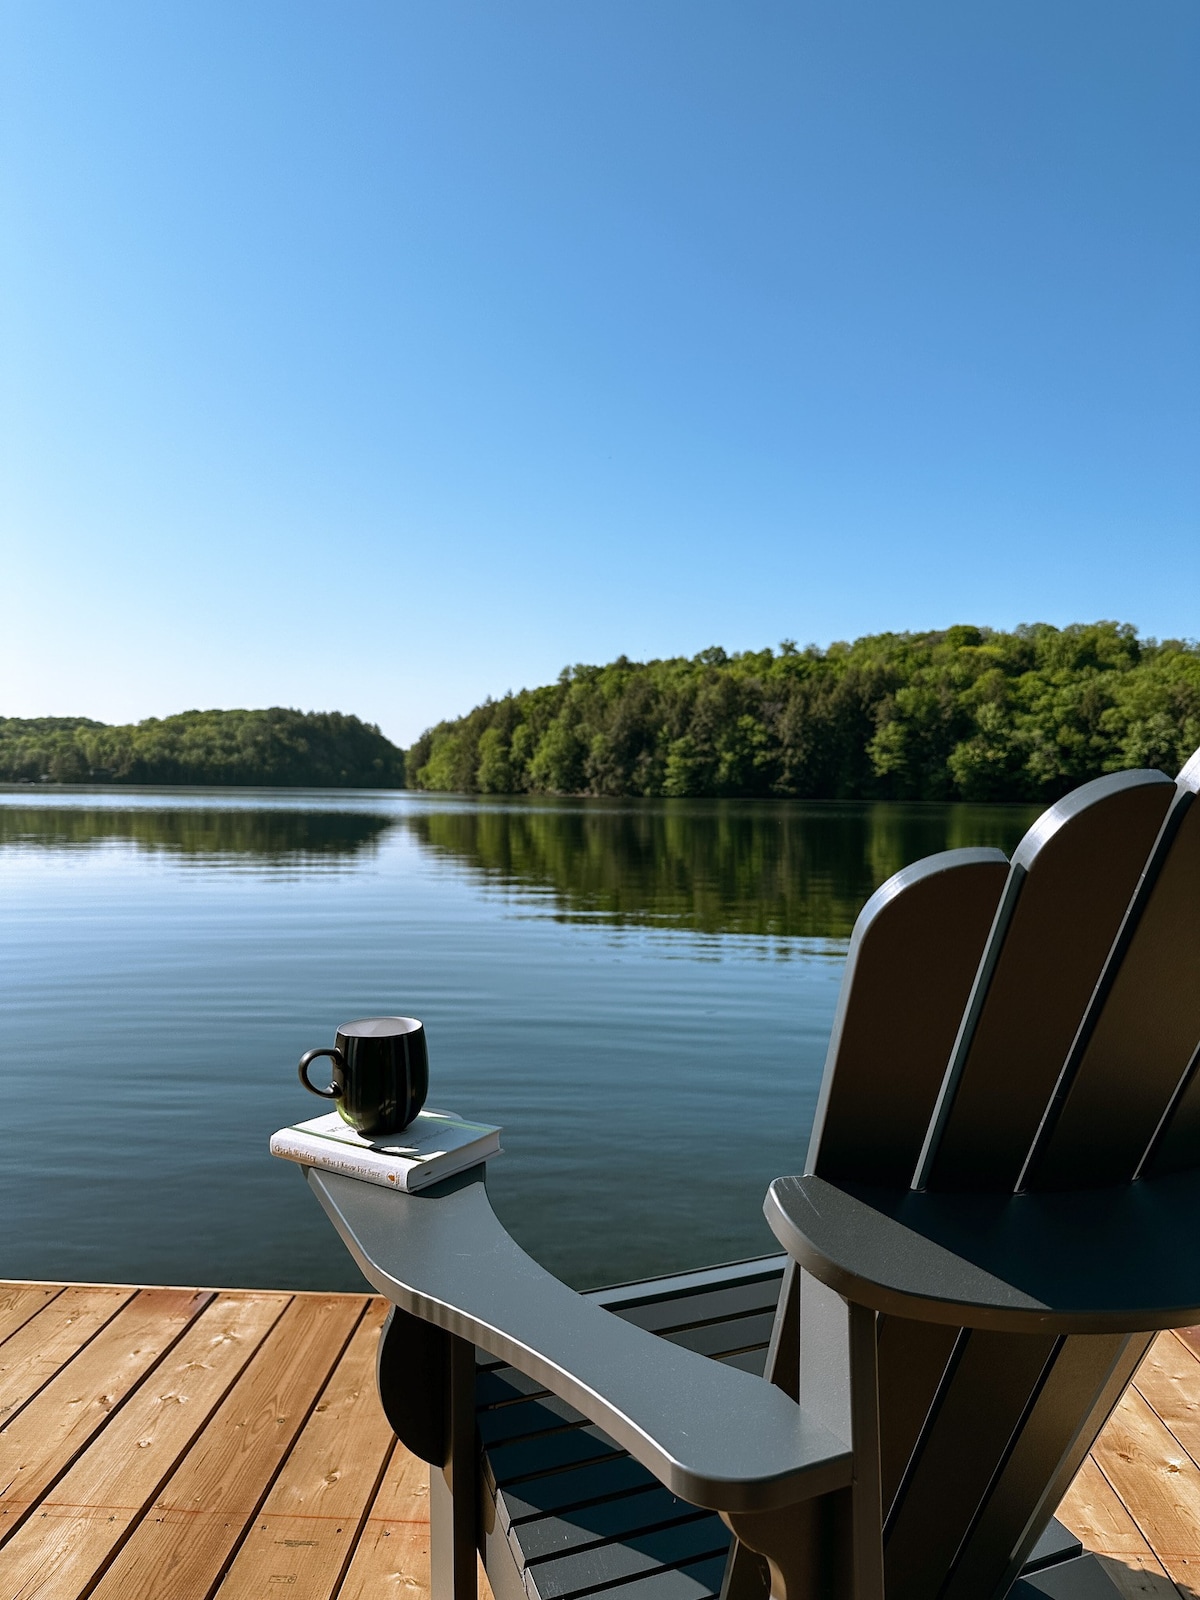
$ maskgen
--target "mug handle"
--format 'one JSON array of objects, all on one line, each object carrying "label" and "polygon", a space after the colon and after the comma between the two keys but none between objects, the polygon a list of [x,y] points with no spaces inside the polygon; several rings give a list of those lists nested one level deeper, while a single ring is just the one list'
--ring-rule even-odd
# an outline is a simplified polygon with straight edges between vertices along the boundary
[{"label": "mug handle", "polygon": [[343,1091],[338,1084],[331,1082],[328,1088],[322,1089],[313,1084],[307,1076],[307,1068],[312,1061],[321,1057],[329,1057],[344,1067],[344,1059],[338,1047],[313,1049],[307,1052],[302,1056],[298,1064],[298,1073],[301,1083],[312,1093],[322,1098],[335,1100],[341,1098]]}]

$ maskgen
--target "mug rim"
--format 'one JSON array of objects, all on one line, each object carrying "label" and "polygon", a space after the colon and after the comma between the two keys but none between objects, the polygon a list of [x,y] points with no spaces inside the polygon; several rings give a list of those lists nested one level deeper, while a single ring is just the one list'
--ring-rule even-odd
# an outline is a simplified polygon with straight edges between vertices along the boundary
[{"label": "mug rim", "polygon": [[[422,1030],[424,1025],[419,1019],[400,1016],[378,1016],[358,1019],[338,1026],[337,1033],[340,1037],[361,1039],[405,1037]],[[400,1026],[380,1028],[381,1023],[399,1024]]]}]

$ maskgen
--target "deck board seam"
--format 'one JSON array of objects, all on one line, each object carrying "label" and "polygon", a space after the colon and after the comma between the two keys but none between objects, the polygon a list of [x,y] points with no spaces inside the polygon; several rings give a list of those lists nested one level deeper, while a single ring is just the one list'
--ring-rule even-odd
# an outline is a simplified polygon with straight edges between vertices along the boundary
[{"label": "deck board seam", "polygon": [[1179,1450],[1197,1470],[1200,1470],[1200,1459],[1179,1437],[1167,1419],[1149,1397],[1135,1382],[1132,1387],[1154,1417],[1166,1431]]},{"label": "deck board seam", "polygon": [[[1166,1574],[1168,1581],[1179,1589],[1162,1559],[1163,1553],[1160,1544],[1156,1543],[1153,1530],[1146,1528],[1126,1501],[1099,1459],[1093,1453],[1090,1457],[1117,1500],[1127,1514],[1154,1557]],[[1109,1555],[1108,1559],[1121,1559],[1118,1557]],[[1181,1591],[1181,1600],[1186,1600]],[[1096,1552],[1102,1554],[1106,1552]]]},{"label": "deck board seam", "polygon": [[[150,1379],[181,1341],[216,1301],[217,1291],[200,1291],[207,1297],[179,1328],[176,1334],[142,1375],[112,1407],[94,1429],[59,1467],[45,1485],[41,1493],[29,1502],[9,1501],[9,1505],[25,1505],[25,1510],[13,1518],[10,1527],[0,1529],[0,1549],[25,1524],[38,1508],[47,1504],[55,1487],[98,1440],[111,1423]],[[133,1305],[141,1290],[122,1305],[119,1315]],[[55,1378],[67,1371],[74,1360],[74,1356],[55,1373]]]},{"label": "deck board seam", "polygon": [[[73,1600],[89,1600],[138,1529],[142,1527],[168,1482],[213,1425],[213,1420],[259,1355],[297,1296],[289,1291],[270,1291],[281,1300],[239,1367],[192,1425],[185,1437],[155,1471],[155,1483],[138,1505],[114,1506],[57,1501],[54,1492],[94,1447],[101,1451],[109,1425],[150,1388],[179,1345],[193,1331],[221,1315],[221,1307],[247,1299],[259,1290],[202,1290],[207,1296],[172,1334],[147,1367],[82,1442],[56,1463],[49,1447],[46,1458],[54,1470],[45,1483],[27,1502],[8,1501],[8,1525],[0,1524],[0,1546],[4,1546],[40,1512],[48,1515],[47,1534],[52,1539],[54,1522],[82,1513],[102,1517],[111,1510],[126,1524],[79,1588],[70,1590]],[[1099,1523],[1086,1547],[1127,1574],[1122,1579],[1127,1594],[1158,1591],[1170,1600],[1189,1600],[1192,1591],[1183,1562],[1196,1554],[1188,1539],[1191,1528],[1168,1521],[1161,1537],[1154,1526],[1155,1504],[1143,1496],[1142,1516],[1137,1515],[1095,1454],[1090,1455],[1098,1493],[1101,1481],[1112,1496],[1113,1516],[1119,1513],[1129,1520],[1119,1539],[1114,1531],[1112,1541],[1125,1555],[1105,1548],[1105,1524]],[[1172,1390],[1156,1375],[1150,1391],[1159,1397],[1156,1406],[1135,1378],[1130,1388],[1147,1419],[1163,1430],[1161,1448],[1178,1452],[1185,1471],[1200,1471],[1200,1450],[1194,1437],[1190,1449],[1160,1407],[1169,1410],[1184,1433],[1193,1425],[1189,1408],[1200,1399],[1200,1351],[1180,1330],[1170,1331]],[[419,1510],[419,1492],[407,1490],[395,1506],[381,1507],[381,1495],[404,1447],[394,1439],[385,1451],[358,1510],[338,1519],[350,1532],[336,1572],[327,1574],[313,1600],[339,1600],[370,1531],[384,1524],[427,1529],[429,1516],[383,1516],[383,1510]],[[210,1581],[196,1593],[195,1600],[215,1600],[257,1522],[270,1495],[300,1445],[314,1413],[376,1297],[357,1295],[358,1312],[315,1384],[286,1449],[262,1485],[233,1542]],[[676,1556],[641,1571],[565,1589],[555,1600],[587,1600],[598,1595],[620,1600],[621,1591],[662,1574],[698,1567],[722,1556],[723,1550]],[[111,1286],[128,1292],[77,1348],[55,1366],[53,1372],[24,1395],[10,1415],[14,1420],[99,1339],[130,1312],[151,1286]],[[523,1567],[532,1573],[553,1571],[555,1561],[581,1554],[597,1555],[607,1547],[626,1543],[632,1535],[624,1534],[591,1535],[586,1542],[565,1550],[544,1550],[523,1560]],[[629,1453],[616,1446],[598,1462],[569,1462],[509,1480],[493,1491],[497,1499],[527,1483],[550,1480],[583,1467],[627,1459]],[[702,1523],[709,1513],[682,1503],[677,1514],[665,1514],[665,1507],[634,1535],[651,1536]],[[568,1436],[589,1425],[582,1415],[577,1422],[565,1417],[558,1422],[499,1442],[504,1445]],[[0,1348],[42,1313],[51,1309],[70,1288],[93,1288],[98,1286],[55,1284],[53,1293],[4,1336]],[[518,1395],[492,1402],[480,1409],[496,1416],[515,1405],[539,1400],[547,1391]],[[748,1310],[729,1316],[712,1317],[683,1328],[737,1323],[760,1313]],[[534,1511],[509,1521],[515,1534],[536,1526],[548,1513]],[[608,1503],[637,1498],[641,1487],[624,1487],[599,1497]],[[334,1513],[296,1511],[289,1514],[318,1526],[336,1517]],[[1153,1475],[1153,1463],[1132,1462],[1129,1469]],[[576,1504],[554,1508],[554,1516],[569,1515]],[[1141,1492],[1141,1478],[1128,1484],[1136,1499]],[[51,1285],[19,1282],[14,1287],[47,1288]],[[647,1330],[660,1337],[680,1328]],[[1182,1364],[1178,1358],[1180,1346],[1190,1358]],[[709,1358],[720,1360],[739,1352],[726,1352]],[[421,1573],[414,1568],[412,1581],[421,1584]],[[1171,1394],[1178,1393],[1181,1403],[1175,1410]],[[697,1543],[707,1543],[706,1536],[697,1529]],[[744,1351],[756,1353],[764,1348],[760,1343]],[[580,1503],[595,1504],[595,1494]],[[1189,1548],[1174,1550],[1182,1540]],[[106,1310],[101,1300],[97,1315]],[[1178,1582],[1171,1572],[1182,1572]],[[1127,1465],[1121,1461],[1119,1477]]]},{"label": "deck board seam", "polygon": [[[36,1316],[55,1302],[69,1285],[60,1284],[52,1295],[40,1305],[34,1306],[24,1318],[6,1333],[0,1341],[0,1351],[6,1342],[22,1330]],[[5,1280],[2,1286],[13,1287],[50,1287],[50,1284],[26,1283],[22,1281]]]},{"label": "deck board seam", "polygon": [[[1200,1456],[1188,1447],[1178,1435],[1168,1419],[1162,1414],[1159,1408],[1138,1383],[1141,1365],[1133,1378],[1131,1386],[1166,1430],[1181,1452],[1200,1470]],[[1196,1368],[1195,1377],[1200,1384],[1200,1356],[1187,1341],[1179,1337],[1178,1330],[1167,1330],[1178,1345],[1185,1351],[1190,1363]],[[1153,1344],[1142,1364],[1147,1362],[1154,1349]]]},{"label": "deck board seam", "polygon": [[250,1512],[245,1518],[241,1529],[217,1570],[216,1576],[202,1596],[197,1596],[195,1600],[213,1600],[224,1582],[277,1481],[284,1470],[302,1434],[370,1307],[372,1297],[364,1296],[358,1313],[321,1378],[318,1382],[288,1445],[268,1477]]},{"label": "deck board seam", "polygon": [[[130,1304],[140,1291],[134,1288],[114,1309],[64,1361],[4,1416],[0,1425],[6,1428],[53,1382],[67,1369],[110,1324],[125,1307]],[[56,1302],[59,1297],[55,1295],[15,1332],[24,1331],[40,1315]]]},{"label": "deck board seam", "polygon": [[[341,1567],[329,1592],[328,1600],[338,1600],[363,1536],[372,1519],[370,1514],[376,1504],[386,1476],[397,1450],[402,1447],[396,1437],[386,1451],[372,1490],[365,1499],[354,1533],[348,1544]],[[395,1522],[402,1519],[375,1519]],[[417,1525],[415,1521],[410,1525]]]},{"label": "deck board seam", "polygon": [[[80,1592],[76,1600],[87,1600],[102,1581],[152,1509],[158,1496],[189,1452],[196,1444],[247,1368],[255,1358],[295,1298],[289,1294],[245,1361],[235,1372],[189,1435],[182,1441],[178,1450],[166,1465],[143,1501],[140,1510],[135,1513]],[[220,1303],[221,1291],[214,1291],[214,1298],[200,1315],[213,1311]]]}]

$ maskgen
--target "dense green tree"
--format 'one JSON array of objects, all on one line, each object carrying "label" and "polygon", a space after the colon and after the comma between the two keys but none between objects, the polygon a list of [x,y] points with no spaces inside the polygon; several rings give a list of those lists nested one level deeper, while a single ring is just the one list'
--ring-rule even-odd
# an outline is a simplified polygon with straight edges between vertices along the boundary
[{"label": "dense green tree", "polygon": [[1037,623],[1008,632],[966,625],[924,634],[884,634],[802,651],[790,640],[771,650],[730,655],[715,646],[694,657],[566,668],[556,684],[486,702],[463,717],[428,730],[407,754],[410,780],[416,787],[465,792],[946,800],[1052,800],[1087,778],[1130,765],[1151,764],[1173,772],[1200,742],[1200,649],[1195,642],[1141,640],[1130,625],[1104,622],[1062,628]]},{"label": "dense green tree", "polygon": [[373,726],[341,713],[303,713],[282,707],[256,711],[193,711],[128,726],[110,726],[83,719],[0,719],[0,782],[22,782],[320,786],[404,787],[404,755]]}]

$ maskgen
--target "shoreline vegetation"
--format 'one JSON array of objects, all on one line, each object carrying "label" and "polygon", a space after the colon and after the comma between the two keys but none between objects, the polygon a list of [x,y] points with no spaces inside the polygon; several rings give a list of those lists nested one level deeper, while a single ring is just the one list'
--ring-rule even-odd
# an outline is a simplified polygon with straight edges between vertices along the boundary
[{"label": "shoreline vegetation", "polygon": [[730,655],[716,646],[689,658],[570,666],[554,684],[506,695],[428,729],[406,753],[354,716],[283,709],[191,712],[117,728],[83,718],[0,719],[0,783],[305,786],[403,788],[466,794],[784,798],[828,800],[1050,801],[1102,772],[1147,765],[1173,773],[1200,743],[1200,645],[1195,641],[1141,639],[1130,624],[1103,622],[1058,628],[1036,623],[1007,632],[963,625],[937,632],[880,634],[822,648],[785,641],[778,648]]},{"label": "shoreline vegetation", "polygon": [[373,725],[340,713],[306,713],[278,707],[264,710],[190,711],[161,719],[149,718],[135,725],[113,726],[82,718],[0,719],[0,781],[10,783],[314,786],[404,788],[404,754]]},{"label": "shoreline vegetation", "polygon": [[419,790],[495,794],[549,793],[606,796],[786,797],[806,799],[1048,802],[1103,772],[1148,765],[1173,774],[1200,743],[1200,644],[1194,641],[1140,639],[1133,625],[1099,621],[1060,629],[1041,623],[1004,631],[962,625],[931,633],[888,633],[819,648],[786,641],[777,649],[731,655],[715,647],[694,657],[567,668],[553,685],[506,695],[427,731],[407,753],[408,783]]}]

